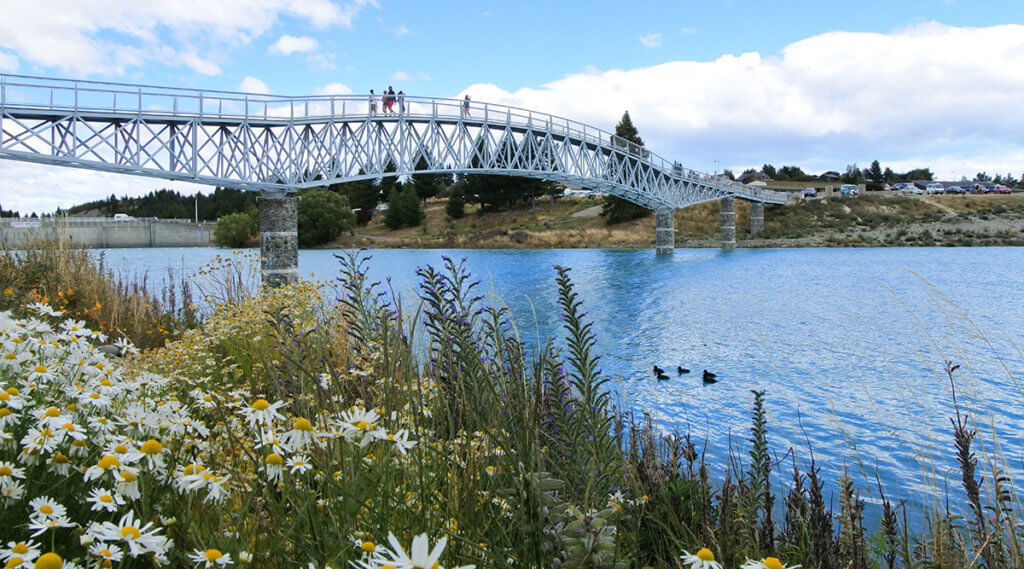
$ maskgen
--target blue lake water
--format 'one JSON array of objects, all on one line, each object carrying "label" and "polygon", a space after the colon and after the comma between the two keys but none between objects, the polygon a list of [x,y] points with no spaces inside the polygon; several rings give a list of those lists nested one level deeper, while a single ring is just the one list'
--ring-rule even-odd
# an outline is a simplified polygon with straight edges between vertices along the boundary
[{"label": "blue lake water", "polygon": [[[553,265],[568,266],[597,336],[602,368],[624,405],[652,413],[663,428],[689,431],[697,442],[707,441],[709,461],[719,460],[730,443],[746,452],[753,390],[765,390],[771,442],[779,459],[792,447],[801,466],[806,466],[812,450],[825,476],[833,480],[846,464],[871,502],[877,494],[873,483],[877,474],[891,498],[908,498],[916,505],[922,495],[958,497],[959,473],[955,463],[949,418],[955,414],[951,385],[943,369],[946,359],[962,366],[954,375],[961,412],[969,414],[987,448],[998,450],[990,458],[1020,481],[1024,472],[1024,392],[1018,382],[1024,371],[1024,272],[1024,248],[880,248],[876,249],[678,250],[671,256],[656,256],[650,250],[372,250],[371,278],[390,278],[395,289],[411,295],[417,283],[415,269],[427,265],[440,266],[444,256],[463,259],[484,288],[510,306],[521,337],[532,345],[561,332]],[[108,266],[134,276],[147,272],[151,283],[164,277],[169,269],[190,274],[225,249],[112,249],[103,251]],[[298,269],[302,275],[331,280],[339,272],[334,250],[301,250]],[[699,378],[704,368],[718,373],[719,383],[705,386]],[[672,379],[658,382],[651,371],[653,364],[665,368]],[[690,375],[676,376],[676,365],[694,370]]]}]

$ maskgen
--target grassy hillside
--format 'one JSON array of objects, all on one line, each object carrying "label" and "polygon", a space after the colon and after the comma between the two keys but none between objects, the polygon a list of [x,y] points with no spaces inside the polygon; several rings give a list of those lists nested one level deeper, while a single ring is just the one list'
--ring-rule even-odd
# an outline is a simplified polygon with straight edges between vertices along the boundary
[{"label": "grassy hillside", "polygon": [[[756,238],[750,238],[750,203],[740,200],[736,201],[737,237],[740,247],[995,245],[1024,245],[1024,195],[905,196],[889,193],[849,198],[816,199],[783,206],[766,206],[765,231]],[[336,245],[429,248],[574,248],[578,247],[645,248],[654,246],[654,216],[608,227],[597,214],[601,200],[573,198],[538,202],[535,206],[504,212],[482,214],[470,205],[467,216],[458,220],[446,219],[443,200],[431,200],[427,205],[427,221],[423,226],[390,231],[377,216],[367,227],[357,228],[354,235],[343,237]],[[717,247],[719,236],[719,202],[707,202],[676,211],[676,244],[680,247]]]}]

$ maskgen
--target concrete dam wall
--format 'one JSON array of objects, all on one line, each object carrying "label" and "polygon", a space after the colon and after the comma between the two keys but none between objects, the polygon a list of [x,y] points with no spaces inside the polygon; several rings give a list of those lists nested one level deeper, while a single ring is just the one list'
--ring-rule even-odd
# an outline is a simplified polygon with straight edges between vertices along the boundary
[{"label": "concrete dam wall", "polygon": [[0,219],[0,242],[10,248],[20,248],[33,239],[43,238],[50,239],[66,238],[75,245],[82,248],[194,247],[213,246],[213,233],[216,222],[195,223],[189,220],[85,218],[37,219]]}]

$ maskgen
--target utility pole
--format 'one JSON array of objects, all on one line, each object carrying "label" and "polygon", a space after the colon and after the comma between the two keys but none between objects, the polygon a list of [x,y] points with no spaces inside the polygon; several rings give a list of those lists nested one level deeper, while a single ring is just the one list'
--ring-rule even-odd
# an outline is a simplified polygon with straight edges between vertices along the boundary
[{"label": "utility pole", "polygon": [[197,226],[199,224],[198,219],[198,198],[197,195],[194,199],[195,209],[195,222]]}]

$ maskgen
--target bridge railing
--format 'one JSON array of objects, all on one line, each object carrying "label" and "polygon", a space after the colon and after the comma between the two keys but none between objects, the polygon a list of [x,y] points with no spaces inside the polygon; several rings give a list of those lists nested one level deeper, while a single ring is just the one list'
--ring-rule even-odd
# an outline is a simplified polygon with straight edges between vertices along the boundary
[{"label": "bridge railing", "polygon": [[547,131],[556,136],[565,136],[596,147],[610,147],[640,159],[665,174],[692,182],[730,188],[740,195],[777,201],[777,192],[753,188],[681,166],[611,133],[567,118],[507,105],[458,99],[405,95],[404,111],[396,100],[390,112],[384,109],[383,94],[374,94],[375,112],[371,113],[370,95],[341,94],[335,95],[291,96],[141,85],[108,82],[71,80],[19,75],[0,74],[0,117],[8,107],[68,114],[109,113],[121,116],[170,117],[207,122],[226,121],[299,121],[334,120],[372,116],[385,118],[438,119],[478,122]]}]

